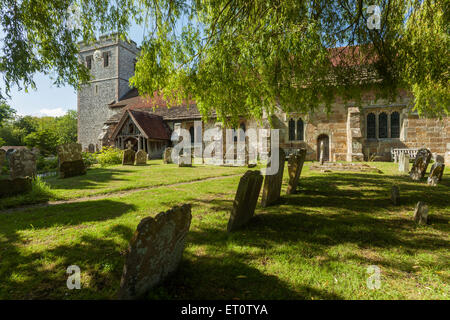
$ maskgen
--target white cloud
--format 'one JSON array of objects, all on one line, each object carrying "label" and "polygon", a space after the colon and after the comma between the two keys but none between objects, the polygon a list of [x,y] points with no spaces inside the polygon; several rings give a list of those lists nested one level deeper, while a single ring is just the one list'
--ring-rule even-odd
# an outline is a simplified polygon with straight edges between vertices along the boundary
[{"label": "white cloud", "polygon": [[61,108],[48,109],[44,108],[39,111],[40,114],[47,116],[57,117],[62,116],[66,114],[66,111],[65,111]]}]

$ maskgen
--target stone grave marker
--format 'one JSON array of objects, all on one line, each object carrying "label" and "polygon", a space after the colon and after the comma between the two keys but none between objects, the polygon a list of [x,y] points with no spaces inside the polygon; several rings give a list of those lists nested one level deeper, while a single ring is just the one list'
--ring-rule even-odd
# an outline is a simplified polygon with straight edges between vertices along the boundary
[{"label": "stone grave marker", "polygon": [[11,179],[30,177],[34,177],[36,174],[36,155],[27,149],[20,149],[16,150],[9,155],[9,163]]},{"label": "stone grave marker", "polygon": [[431,159],[431,152],[427,149],[422,149],[418,150],[414,163],[410,172],[410,176],[413,180],[417,181],[421,180],[424,176],[426,172],[426,170]]},{"label": "stone grave marker", "polygon": [[6,161],[6,151],[2,149],[0,149],[0,175],[2,174],[3,166],[5,165]]},{"label": "stone grave marker", "polygon": [[123,156],[122,165],[134,165],[135,161],[135,151],[131,149],[132,145],[130,141],[129,141],[127,145],[127,149],[125,150],[124,151]]},{"label": "stone grave marker", "polygon": [[130,242],[126,257],[118,295],[119,299],[129,300],[143,297],[150,289],[164,280],[165,278],[176,270],[181,260],[185,245],[185,239],[190,227],[192,217],[191,212],[191,207],[188,203],[181,206],[177,206],[168,211],[160,213],[154,217],[148,217],[141,220]]},{"label": "stone grave marker", "polygon": [[394,205],[397,205],[399,201],[400,192],[399,191],[399,187],[395,185],[391,187],[391,200]]},{"label": "stone grave marker", "polygon": [[408,154],[402,153],[401,152],[399,159],[399,171],[405,173],[409,173],[409,162],[410,158]]},{"label": "stone grave marker", "polygon": [[[279,165],[278,172],[273,175],[266,175],[264,178],[264,184],[262,193],[262,197],[261,204],[263,207],[267,207],[280,199],[283,175],[284,170],[285,158],[285,153],[283,149],[279,149]],[[271,164],[269,162],[268,166]]]},{"label": "stone grave marker", "polygon": [[142,149],[137,152],[135,157],[136,159],[136,165],[146,165],[147,163],[147,153],[143,150]]},{"label": "stone grave marker", "polygon": [[82,148],[81,144],[75,143],[68,143],[70,144],[61,145],[57,147],[58,158],[59,168],[59,174],[61,178],[65,178],[83,175],[86,174],[86,168],[84,162],[82,158]]},{"label": "stone grave marker", "polygon": [[233,204],[233,206],[227,228],[227,232],[232,232],[247,224],[252,217],[253,217],[256,206],[263,181],[263,177],[259,170],[248,170],[240,179]]},{"label": "stone grave marker", "polygon": [[26,177],[20,177],[13,179],[1,179],[0,182],[0,197],[12,196],[28,192],[32,190],[32,178],[28,176]]},{"label": "stone grave marker", "polygon": [[163,158],[163,162],[166,164],[173,163],[171,155],[172,151],[172,148],[169,147],[165,149]]},{"label": "stone grave marker", "polygon": [[443,163],[439,162],[435,162],[432,166],[427,181],[428,185],[435,186],[439,183],[438,182],[442,180],[443,173],[445,168],[445,166]]},{"label": "stone grave marker", "polygon": [[288,194],[292,194],[296,193],[296,191],[304,162],[305,161],[306,153],[306,149],[300,149],[299,154],[292,154],[289,156],[288,165],[289,181],[286,193]]},{"label": "stone grave marker", "polygon": [[427,223],[428,213],[428,206],[421,201],[419,201],[416,206],[414,213],[414,221],[418,224],[425,224]]}]

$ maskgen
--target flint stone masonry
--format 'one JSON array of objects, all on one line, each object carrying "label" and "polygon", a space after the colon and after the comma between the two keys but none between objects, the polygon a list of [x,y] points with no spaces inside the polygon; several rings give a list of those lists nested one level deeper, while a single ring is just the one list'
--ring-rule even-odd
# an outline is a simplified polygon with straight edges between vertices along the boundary
[{"label": "flint stone masonry", "polygon": [[3,167],[6,161],[6,151],[1,149],[0,150],[0,174],[2,174]]},{"label": "flint stone masonry", "polygon": [[[285,152],[281,149],[279,149],[279,165],[278,172],[273,175],[265,175],[261,203],[262,207],[266,207],[274,203],[280,199],[282,183],[285,163],[285,157],[286,159]],[[270,163],[267,164],[270,166]]]},{"label": "flint stone masonry", "polygon": [[134,151],[130,149],[125,149],[123,155],[122,165],[134,165],[135,159],[135,151]]},{"label": "flint stone masonry", "polygon": [[417,224],[422,225],[427,224],[428,212],[429,210],[427,205],[426,205],[421,201],[419,201],[416,206],[414,213],[414,220]]},{"label": "flint stone masonry", "polygon": [[292,154],[289,156],[288,165],[289,181],[286,193],[288,194],[292,194],[296,193],[296,191],[301,173],[303,165],[305,160],[306,154],[306,149],[300,149],[299,153],[297,154]]},{"label": "flint stone masonry", "polygon": [[409,159],[410,161],[409,155],[405,153],[401,153],[399,159],[399,171],[405,173],[409,173]]},{"label": "flint stone masonry", "polygon": [[391,191],[391,200],[394,205],[397,205],[399,200],[400,193],[399,188],[398,186],[392,186]]},{"label": "flint stone masonry", "polygon": [[414,163],[410,172],[410,176],[412,180],[417,181],[421,180],[424,176],[432,155],[430,151],[427,149],[423,149],[418,150]]},{"label": "flint stone masonry", "polygon": [[146,165],[147,163],[147,153],[143,150],[139,150],[136,154],[135,159],[136,157],[136,165]]},{"label": "flint stone masonry", "polygon": [[167,148],[164,150],[163,161],[166,164],[173,163],[171,156],[172,150],[172,148]]},{"label": "flint stone masonry", "polygon": [[12,196],[28,192],[32,190],[32,179],[29,177],[18,177],[20,178],[10,179],[1,179],[0,182],[0,197]]},{"label": "flint stone masonry", "polygon": [[148,217],[141,220],[132,238],[126,255],[124,267],[118,294],[118,298],[128,300],[140,298],[153,287],[161,282],[178,268],[184,250],[186,237],[190,227],[192,217],[191,212],[191,207],[188,203],[181,206],[177,206],[168,211],[159,213],[156,217]]},{"label": "flint stone masonry", "polygon": [[9,164],[11,177],[13,180],[17,178],[32,177],[36,176],[36,155],[27,149],[19,149],[21,150],[16,150],[9,155]]},{"label": "flint stone masonry", "polygon": [[235,197],[227,228],[227,232],[232,232],[246,225],[253,216],[256,206],[263,181],[263,177],[258,170],[249,170],[241,177]]},{"label": "flint stone masonry", "polygon": [[75,143],[72,143],[58,146],[57,150],[58,154],[59,170],[59,174],[61,178],[65,178],[83,175],[86,174],[86,168],[83,161],[82,156],[82,149],[81,144]]},{"label": "flint stone masonry", "polygon": [[438,182],[442,180],[443,173],[445,168],[445,166],[443,163],[439,162],[436,162],[432,165],[429,176],[427,180],[428,185],[435,186],[437,186]]}]

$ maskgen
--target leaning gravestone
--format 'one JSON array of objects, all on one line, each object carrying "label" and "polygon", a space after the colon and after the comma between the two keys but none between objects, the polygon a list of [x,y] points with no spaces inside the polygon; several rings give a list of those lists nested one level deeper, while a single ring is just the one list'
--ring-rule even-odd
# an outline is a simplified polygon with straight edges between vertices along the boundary
[{"label": "leaning gravestone", "polygon": [[441,181],[445,167],[445,166],[443,163],[439,162],[435,162],[432,166],[427,181],[428,185],[435,186],[437,185],[439,181]]},{"label": "leaning gravestone", "polygon": [[2,173],[3,167],[6,162],[6,151],[2,149],[0,149],[0,176]]},{"label": "leaning gravestone", "polygon": [[148,217],[141,220],[131,240],[127,253],[119,290],[118,294],[118,298],[127,300],[140,298],[150,289],[164,280],[168,275],[176,270],[181,260],[185,244],[186,236],[189,230],[192,217],[190,205],[187,204],[175,207],[168,211],[159,213],[156,217]]},{"label": "leaning gravestone", "polygon": [[402,153],[401,152],[399,159],[399,171],[405,173],[409,173],[409,162],[410,158],[408,154]]},{"label": "leaning gravestone", "polygon": [[[279,200],[281,192],[282,183],[285,161],[285,153],[283,149],[279,149],[279,165],[277,173],[272,175],[265,175],[262,196],[261,204],[264,208],[268,206]],[[269,162],[268,166],[272,165]]]},{"label": "leaning gravestone", "polygon": [[139,150],[136,154],[135,156],[136,160],[136,165],[146,165],[147,163],[147,153],[143,150]]},{"label": "leaning gravestone", "polygon": [[299,154],[292,154],[289,156],[288,165],[289,181],[286,193],[288,194],[292,194],[296,193],[296,191],[298,183],[306,155],[306,149],[300,149]]},{"label": "leaning gravestone", "polygon": [[82,148],[81,144],[75,143],[68,143],[70,144],[61,145],[57,147],[58,156],[59,170],[59,174],[61,178],[65,178],[83,175],[86,174],[86,168],[84,162],[82,158]]},{"label": "leaning gravestone", "polygon": [[11,179],[0,179],[0,197],[12,196],[28,192],[32,190],[32,181],[31,177],[17,177],[19,178]]},{"label": "leaning gravestone", "polygon": [[123,165],[134,165],[135,161],[135,151],[131,149],[132,146],[130,142],[129,142],[127,146],[128,147],[125,151],[124,149],[122,164]]},{"label": "leaning gravestone", "polygon": [[254,214],[254,213],[263,181],[263,177],[258,170],[249,170],[241,177],[235,197],[227,228],[228,233],[234,231],[247,224]]},{"label": "leaning gravestone", "polygon": [[171,155],[172,151],[172,148],[166,148],[164,152],[163,162],[166,164],[173,163]]},{"label": "leaning gravestone", "polygon": [[19,149],[21,150],[16,150],[9,155],[9,165],[10,169],[11,179],[30,177],[34,177],[36,174],[36,157],[34,153],[27,149]]},{"label": "leaning gravestone", "polygon": [[416,206],[414,213],[414,219],[417,224],[425,224],[427,223],[428,211],[429,210],[427,205],[426,205],[421,201],[419,201]]},{"label": "leaning gravestone", "polygon": [[394,185],[391,189],[391,200],[394,205],[397,205],[399,200],[400,193],[399,191],[399,187]]},{"label": "leaning gravestone", "polygon": [[410,176],[413,180],[417,181],[421,180],[424,176],[426,172],[426,170],[431,159],[431,152],[427,149],[422,148],[418,151],[412,168],[410,172]]}]

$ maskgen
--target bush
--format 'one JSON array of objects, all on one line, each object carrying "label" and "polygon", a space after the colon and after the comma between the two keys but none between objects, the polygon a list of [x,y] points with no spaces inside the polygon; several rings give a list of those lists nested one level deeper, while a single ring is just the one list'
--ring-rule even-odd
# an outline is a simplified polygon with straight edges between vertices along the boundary
[{"label": "bush", "polygon": [[90,167],[93,165],[98,163],[96,156],[96,154],[87,152],[82,152],[82,158],[86,167]]},{"label": "bush", "polygon": [[98,153],[97,158],[98,163],[103,167],[111,165],[121,164],[122,163],[123,151],[119,149],[112,147],[103,147],[101,151]]},{"label": "bush", "polygon": [[36,166],[37,170],[39,173],[44,172],[54,171],[58,169],[58,159],[55,157],[50,157],[46,158],[42,156],[39,156],[36,162]]}]

